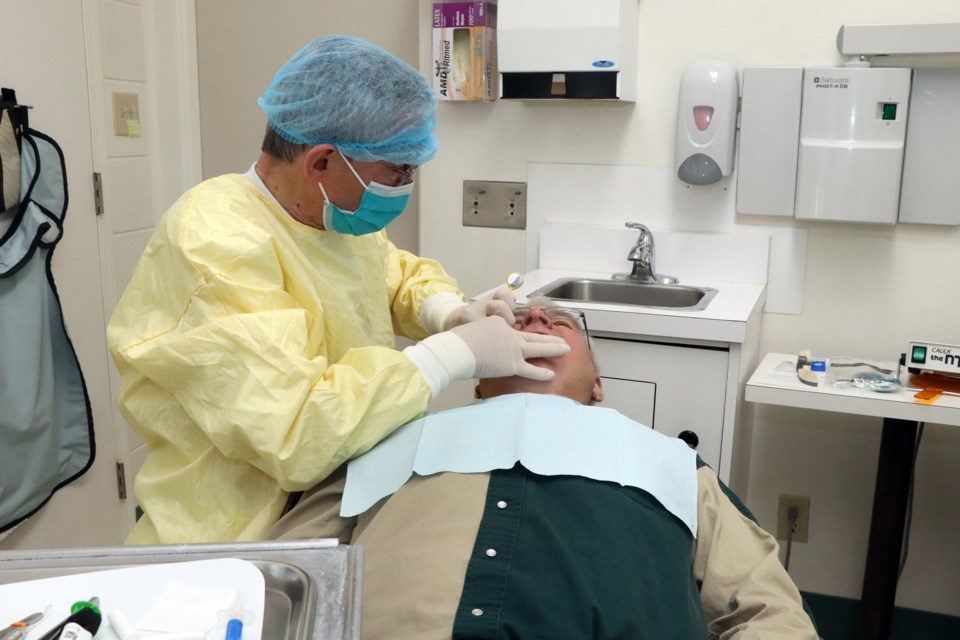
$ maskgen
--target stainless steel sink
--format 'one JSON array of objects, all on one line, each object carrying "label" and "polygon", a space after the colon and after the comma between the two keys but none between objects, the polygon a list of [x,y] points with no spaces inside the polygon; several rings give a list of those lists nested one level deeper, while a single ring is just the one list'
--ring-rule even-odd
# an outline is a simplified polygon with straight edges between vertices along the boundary
[{"label": "stainless steel sink", "polygon": [[697,287],[673,284],[643,283],[626,280],[581,278],[561,278],[529,294],[529,298],[540,296],[559,300],[649,307],[691,311],[703,310],[717,293],[716,289],[705,287]]},{"label": "stainless steel sink", "polygon": [[304,540],[276,542],[116,547],[0,552],[0,584],[157,563],[228,557],[248,560],[263,573],[265,584],[264,617],[261,637],[265,640],[360,640],[361,577],[362,555],[359,547],[337,546],[335,540]]}]

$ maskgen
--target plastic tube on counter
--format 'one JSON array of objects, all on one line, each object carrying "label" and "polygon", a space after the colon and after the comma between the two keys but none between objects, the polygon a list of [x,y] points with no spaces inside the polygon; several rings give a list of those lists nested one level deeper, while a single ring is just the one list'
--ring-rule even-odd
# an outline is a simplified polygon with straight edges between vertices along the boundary
[{"label": "plastic tube on counter", "polygon": [[91,640],[99,629],[102,621],[100,614],[88,608],[84,608],[71,616],[71,620],[65,624],[59,636],[59,640]]},{"label": "plastic tube on counter", "polygon": [[122,611],[114,609],[106,614],[106,617],[110,626],[119,640],[135,640],[139,637],[138,632],[132,623],[130,622]]},{"label": "plastic tube on counter", "polygon": [[228,621],[225,636],[225,640],[241,640],[242,636],[243,622],[238,619],[234,618]]},{"label": "plastic tube on counter", "polygon": [[147,640],[153,638],[160,640],[204,640],[205,634],[201,632],[180,632],[162,633],[146,632],[138,630],[129,620],[122,610],[112,610],[106,614],[107,620],[115,635],[121,640]]},{"label": "plastic tube on counter", "polygon": [[87,601],[80,601],[71,606],[71,615],[37,640],[89,640],[98,632],[102,619],[101,613],[98,606],[99,600],[95,597]]},{"label": "plastic tube on counter", "polygon": [[[222,610],[218,613],[218,618],[219,622],[217,630],[223,629],[223,634],[221,637],[225,640],[240,640],[242,636],[243,625],[248,624],[253,624],[256,619],[256,615],[254,611],[245,608],[247,597],[246,593],[237,590],[234,601],[230,608]],[[208,639],[212,637],[210,633],[206,634]]]}]

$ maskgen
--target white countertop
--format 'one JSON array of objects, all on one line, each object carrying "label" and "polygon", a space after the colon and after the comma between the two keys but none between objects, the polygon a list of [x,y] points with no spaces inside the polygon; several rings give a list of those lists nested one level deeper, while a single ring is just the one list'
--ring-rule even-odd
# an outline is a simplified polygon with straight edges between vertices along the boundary
[{"label": "white countertop", "polygon": [[[960,426],[960,396],[943,394],[931,402],[914,399],[915,389],[904,389],[889,393],[880,393],[858,388],[836,388],[824,386],[815,387],[801,383],[794,373],[790,374],[786,366],[782,372],[777,372],[778,365],[788,361],[795,369],[796,355],[768,352],[746,384],[745,399],[749,401],[777,405],[906,420]],[[900,382],[909,387],[909,375],[905,370]],[[890,363],[874,363],[895,369],[897,365]]]},{"label": "white countertop", "polygon": [[[698,311],[653,308],[627,305],[601,304],[556,300],[558,305],[584,310],[590,332],[605,332],[698,340],[743,343],[746,338],[747,319],[764,304],[766,291],[763,283],[732,282],[684,279],[679,284],[715,288],[718,292],[705,309]],[[524,302],[530,293],[560,278],[572,277],[609,278],[611,273],[576,270],[538,269],[524,275],[524,286],[515,292],[518,302]],[[490,294],[496,289],[482,293],[478,297]]]}]

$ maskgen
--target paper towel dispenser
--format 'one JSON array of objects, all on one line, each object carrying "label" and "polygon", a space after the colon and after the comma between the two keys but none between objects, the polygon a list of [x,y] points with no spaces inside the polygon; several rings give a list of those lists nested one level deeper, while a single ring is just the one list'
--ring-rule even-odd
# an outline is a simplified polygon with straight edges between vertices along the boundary
[{"label": "paper towel dispenser", "polygon": [[639,0],[498,0],[497,52],[501,83],[500,97],[506,99],[613,99],[633,102],[636,98],[638,9]]}]

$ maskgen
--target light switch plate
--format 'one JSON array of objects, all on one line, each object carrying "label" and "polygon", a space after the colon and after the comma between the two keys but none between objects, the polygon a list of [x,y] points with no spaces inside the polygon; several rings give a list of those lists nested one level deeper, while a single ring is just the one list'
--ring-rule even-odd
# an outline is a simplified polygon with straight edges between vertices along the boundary
[{"label": "light switch plate", "polygon": [[140,137],[139,99],[137,93],[130,93],[112,92],[113,110],[114,135],[128,137]]},{"label": "light switch plate", "polygon": [[463,226],[490,227],[522,230],[526,228],[526,182],[486,181],[465,180],[463,184]]}]

